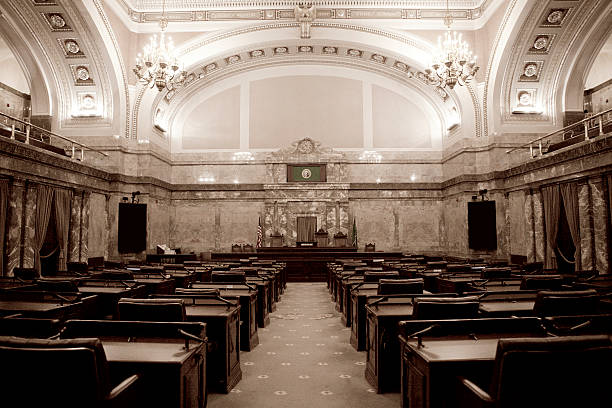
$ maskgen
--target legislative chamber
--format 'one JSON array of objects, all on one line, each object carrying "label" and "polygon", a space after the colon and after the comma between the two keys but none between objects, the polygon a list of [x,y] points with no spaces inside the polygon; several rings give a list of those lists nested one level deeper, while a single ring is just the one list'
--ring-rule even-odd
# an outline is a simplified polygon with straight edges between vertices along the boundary
[{"label": "legislative chamber", "polygon": [[0,10],[0,406],[191,408],[328,407],[594,407],[610,405],[608,373],[612,358],[612,2],[603,0],[308,0],[242,1],[164,0],[2,0]]}]

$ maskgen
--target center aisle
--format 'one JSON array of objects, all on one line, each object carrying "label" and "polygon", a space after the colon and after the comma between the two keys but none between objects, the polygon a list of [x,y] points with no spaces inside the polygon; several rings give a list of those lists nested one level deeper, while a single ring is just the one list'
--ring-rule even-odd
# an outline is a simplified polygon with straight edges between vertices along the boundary
[{"label": "center aisle", "polygon": [[210,394],[208,404],[209,408],[248,407],[308,407],[395,408],[400,405],[399,393],[377,394],[364,377],[366,353],[356,351],[349,343],[350,329],[342,324],[339,313],[335,310],[325,283],[288,283],[286,290],[277,306],[277,311],[271,314],[271,323],[267,328],[259,329],[260,343],[252,352],[241,352],[242,379],[230,394]]}]

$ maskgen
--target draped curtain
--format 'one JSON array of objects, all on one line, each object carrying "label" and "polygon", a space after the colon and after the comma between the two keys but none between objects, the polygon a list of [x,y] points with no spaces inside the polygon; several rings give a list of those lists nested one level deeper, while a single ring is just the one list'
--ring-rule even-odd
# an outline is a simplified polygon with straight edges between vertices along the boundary
[{"label": "draped curtain", "polygon": [[556,262],[554,258],[554,251],[556,248],[557,235],[559,226],[560,206],[560,191],[559,184],[542,188],[543,203],[545,227],[546,232],[547,248],[544,267],[547,269],[552,269],[556,268]]},{"label": "draped curtain", "polygon": [[70,208],[72,196],[70,191],[62,189],[56,189],[54,193],[55,195],[55,206],[56,232],[60,250],[58,270],[63,271],[67,270],[67,259],[69,226],[70,216]]},{"label": "draped curtain", "polygon": [[315,241],[314,232],[315,234],[317,221],[316,217],[297,217],[297,242],[311,242]]},{"label": "draped curtain", "polygon": [[5,251],[5,234],[6,228],[8,221],[8,213],[7,209],[8,199],[8,179],[0,179],[0,277],[5,275],[4,267]]},{"label": "draped curtain", "polygon": [[[575,271],[581,270],[581,253],[580,230],[578,200],[578,187],[574,182],[569,184],[564,184],[560,186],[561,198],[562,196],[566,216],[571,235],[575,248],[574,258],[575,262]],[[565,257],[569,254],[561,254]]]},{"label": "draped curtain", "polygon": [[53,196],[53,188],[46,186],[40,184],[37,188],[37,199],[36,212],[34,244],[34,266],[40,276],[41,269],[40,260],[40,251],[44,243],[45,238],[51,211]]}]

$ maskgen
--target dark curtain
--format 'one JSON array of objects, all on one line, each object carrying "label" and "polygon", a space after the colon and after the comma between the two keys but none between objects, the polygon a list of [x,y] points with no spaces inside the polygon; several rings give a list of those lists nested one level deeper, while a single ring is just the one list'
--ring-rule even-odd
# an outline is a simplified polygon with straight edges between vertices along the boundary
[{"label": "dark curtain", "polygon": [[41,271],[40,262],[40,250],[44,243],[51,211],[53,196],[53,188],[46,186],[40,184],[37,188],[37,196],[36,215],[35,226],[34,249],[34,266],[40,276],[40,269]]},{"label": "dark curtain", "polygon": [[5,249],[5,233],[8,222],[8,179],[0,179],[0,277],[5,275],[4,267]]},{"label": "dark curtain", "polygon": [[54,193],[55,195],[55,210],[56,232],[60,251],[59,254],[59,258],[58,271],[67,271],[67,262],[68,240],[70,216],[70,208],[72,196],[70,191],[62,189],[56,189]]},{"label": "dark curtain", "polygon": [[316,225],[317,221],[316,217],[297,217],[297,242],[311,242],[315,241],[315,237]]},{"label": "dark curtain", "polygon": [[[575,271],[581,271],[581,253],[580,230],[579,218],[578,199],[578,187],[574,182],[569,184],[564,184],[560,186],[561,195],[562,197],[567,221],[575,248],[574,258],[575,262]],[[561,254],[566,258],[568,254]]]},{"label": "dark curtain", "polygon": [[554,255],[557,244],[556,243],[559,224],[560,208],[560,191],[559,184],[542,188],[543,205],[547,247],[544,267],[547,269],[556,269],[556,263],[554,259]]}]

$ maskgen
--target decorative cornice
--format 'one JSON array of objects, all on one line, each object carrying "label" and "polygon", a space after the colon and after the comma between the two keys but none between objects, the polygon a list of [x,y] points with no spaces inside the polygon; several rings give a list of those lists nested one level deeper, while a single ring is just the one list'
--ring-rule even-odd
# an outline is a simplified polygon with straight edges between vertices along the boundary
[{"label": "decorative cornice", "polygon": [[[254,20],[295,20],[294,9],[301,1],[284,0],[266,1],[235,0],[231,1],[177,1],[169,0],[166,5],[166,16],[169,22],[237,21]],[[411,0],[397,1],[382,1],[378,0],[362,1],[320,1],[314,0],[309,2],[316,6],[316,19],[336,19],[349,20],[354,19],[387,20],[391,19],[404,20],[442,20],[446,14],[446,3],[442,0],[420,1]],[[158,22],[162,16],[162,1],[142,1],[116,0],[129,19],[136,23]],[[450,13],[455,21],[463,20],[470,21],[481,19],[494,0],[482,0],[474,1],[456,0],[451,2]]]}]

